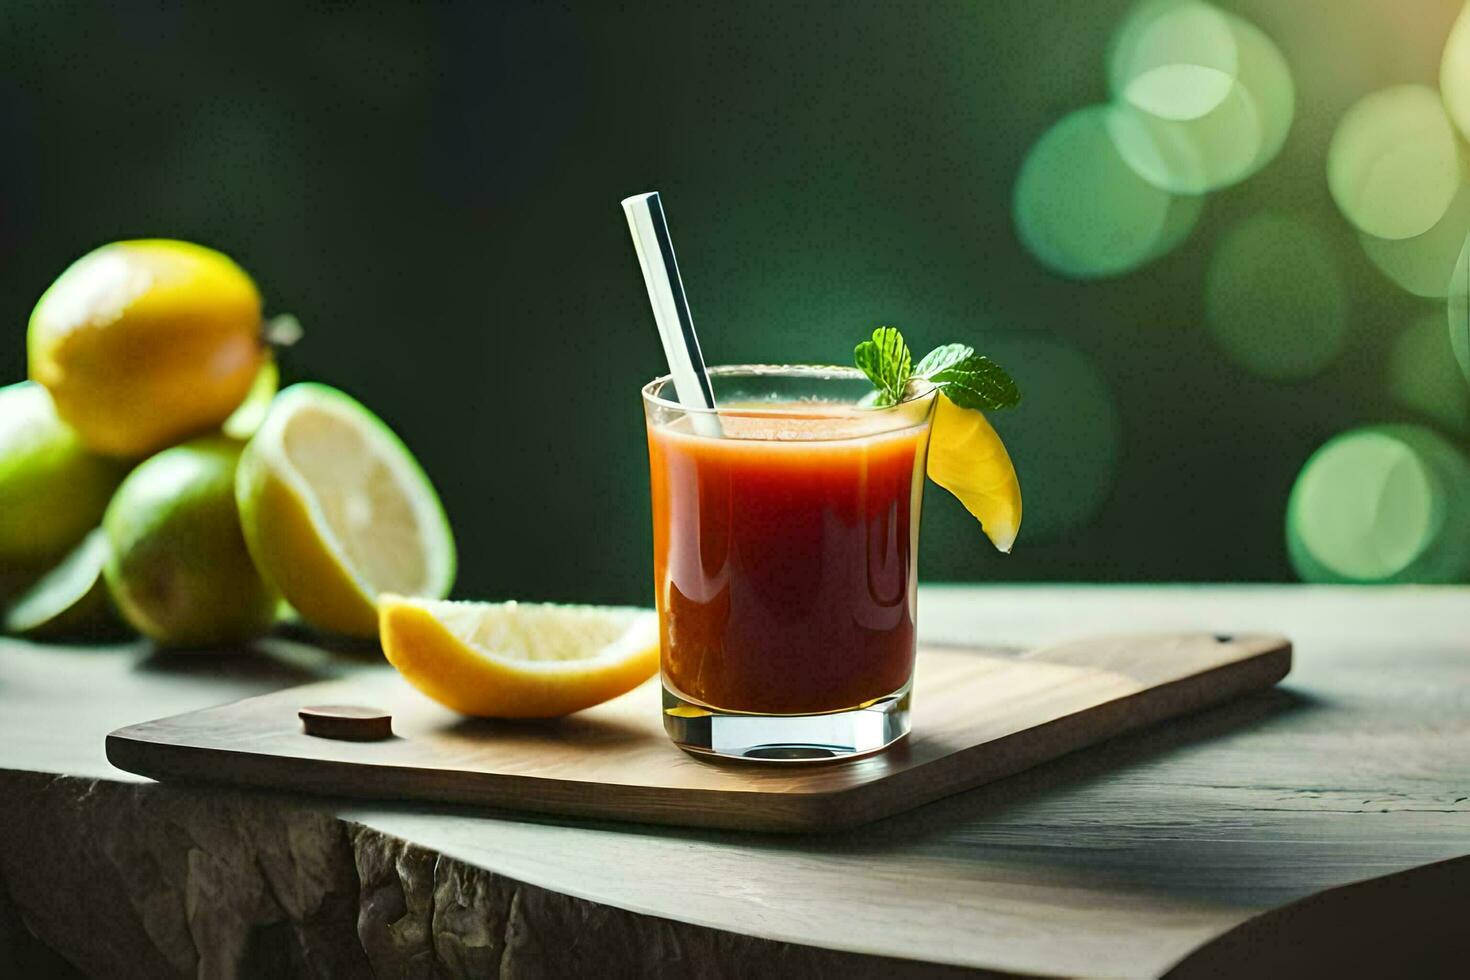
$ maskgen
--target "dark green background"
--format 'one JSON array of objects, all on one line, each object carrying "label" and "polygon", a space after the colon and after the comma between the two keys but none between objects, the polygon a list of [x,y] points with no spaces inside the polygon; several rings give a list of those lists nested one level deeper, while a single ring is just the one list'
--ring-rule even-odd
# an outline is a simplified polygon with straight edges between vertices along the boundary
[{"label": "dark green background", "polygon": [[[358,395],[402,434],[435,479],[459,535],[462,596],[645,601],[649,590],[647,487],[638,386],[660,370],[661,356],[618,201],[634,191],[662,190],[708,361],[846,361],[854,341],[879,322],[901,326],[920,347],[961,338],[995,354],[1020,378],[1027,404],[995,419],[1018,464],[1029,509],[1014,556],[997,556],[954,500],[930,488],[922,567],[926,579],[1277,580],[1291,577],[1281,536],[1286,495],[1303,460],[1330,435],[1363,422],[1422,419],[1387,393],[1385,351],[1410,323],[1443,308],[1400,292],[1369,263],[1327,193],[1323,159],[1336,119],[1361,94],[1398,81],[1436,82],[1441,46],[1460,3],[1323,0],[1226,4],[1261,26],[1282,48],[1297,80],[1297,117],[1281,156],[1257,177],[1209,198],[1194,234],[1163,260],[1116,281],[1071,282],[1045,271],[1019,246],[1009,210],[1017,170],[1029,146],[1064,113],[1106,99],[1106,38],[1129,5],[1111,0],[860,3],[481,4],[460,6],[248,4],[229,9],[10,3],[0,14],[0,381],[24,376],[23,326],[37,295],[76,256],[109,239],[158,235],[199,240],[232,254],[259,280],[271,310],[296,312],[309,332],[284,363],[289,378],[319,378]],[[1287,210],[1327,235],[1348,290],[1348,345],[1327,371],[1302,384],[1261,381],[1224,358],[1201,326],[1205,265],[1223,230],[1262,209]]]}]

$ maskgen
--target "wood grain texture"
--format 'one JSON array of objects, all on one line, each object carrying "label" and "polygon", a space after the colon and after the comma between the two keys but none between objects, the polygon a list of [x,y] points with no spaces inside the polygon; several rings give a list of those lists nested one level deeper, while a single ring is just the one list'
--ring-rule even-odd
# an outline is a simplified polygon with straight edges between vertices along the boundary
[{"label": "wood grain texture", "polygon": [[[675,748],[662,729],[657,679],[614,701],[554,722],[495,722],[461,718],[428,701],[389,672],[309,685],[205,710],[126,727],[107,736],[108,758],[120,768],[161,779],[196,779],[382,799],[416,799],[579,816],[748,830],[831,831],[867,823],[1011,774],[1138,727],[1270,686],[1290,670],[1291,644],[1278,636],[1191,633],[1103,637],[1019,653],[933,648],[921,650],[915,683],[914,734],[885,753],[843,763],[803,765],[726,762],[691,756]],[[396,738],[364,746],[306,736],[296,719],[304,704],[375,704],[393,715]]]},{"label": "wood grain texture", "polygon": [[[0,812],[0,886],[29,930],[74,962],[117,963],[129,942],[190,951],[226,924],[243,944],[271,946],[286,929],[266,901],[238,920],[263,872],[278,902],[298,903],[323,870],[290,830],[294,808],[320,813],[352,840],[405,842],[419,858],[358,866],[369,918],[362,944],[402,943],[399,953],[422,972],[462,975],[435,950],[505,934],[538,939],[546,957],[501,964],[507,972],[550,973],[559,962],[599,962],[603,973],[657,976],[720,975],[772,960],[762,948],[851,953],[839,968],[813,957],[785,974],[844,977],[890,974],[917,962],[1032,976],[1120,977],[1251,973],[1253,963],[1337,963],[1340,949],[1378,944],[1402,976],[1430,975],[1446,955],[1470,962],[1465,929],[1452,937],[1404,923],[1439,923],[1445,907],[1466,922],[1470,847],[1470,588],[1253,586],[924,586],[920,590],[922,642],[1032,647],[1121,630],[1281,632],[1294,640],[1292,672],[1280,686],[1107,741],[967,792],[852,830],[816,835],[779,835],[538,816],[479,808],[221,791],[204,785],[156,784],[107,764],[103,739],[118,726],[361,671],[360,662],[278,635],[231,655],[157,654],[145,644],[51,648],[0,638]],[[476,901],[466,868],[488,872],[507,901],[505,919]],[[1385,877],[1396,919],[1359,904],[1381,889],[1354,886]],[[241,874],[199,876],[200,857]],[[380,975],[411,973],[388,964]]]}]

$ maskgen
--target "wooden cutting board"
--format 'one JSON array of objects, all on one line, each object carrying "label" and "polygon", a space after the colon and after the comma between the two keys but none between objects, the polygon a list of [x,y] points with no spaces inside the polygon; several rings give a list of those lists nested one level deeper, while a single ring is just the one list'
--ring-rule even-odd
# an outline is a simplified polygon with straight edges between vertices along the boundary
[{"label": "wooden cutting board", "polygon": [[[387,800],[427,800],[551,814],[762,831],[829,831],[867,823],[1000,778],[1129,730],[1273,685],[1291,669],[1291,645],[1280,636],[1191,634],[1107,636],[1024,652],[931,647],[919,651],[910,738],[880,754],[845,762],[796,764],[711,761],[676,749],[663,732],[658,680],[596,708],[553,722],[504,722],[462,718],[432,703],[388,670],[288,689],[243,701],[123,728],[107,736],[107,758],[120,769],[160,779],[189,779]],[[306,735],[297,711],[308,705],[361,705],[391,712],[394,737],[384,741],[343,741]]]}]

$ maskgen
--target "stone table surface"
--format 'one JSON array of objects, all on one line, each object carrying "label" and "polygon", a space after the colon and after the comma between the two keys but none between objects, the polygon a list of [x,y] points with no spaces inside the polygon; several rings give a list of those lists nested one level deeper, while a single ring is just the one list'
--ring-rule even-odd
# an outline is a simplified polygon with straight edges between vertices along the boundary
[{"label": "stone table surface", "polygon": [[759,971],[854,976],[973,970],[1034,975],[1203,975],[1248,964],[1265,969],[1379,962],[1426,969],[1463,950],[1470,906],[1470,588],[930,586],[920,591],[921,635],[932,642],[1034,645],[1103,632],[1153,630],[1282,631],[1297,644],[1294,671],[1277,689],[1114,740],[1002,781],[860,829],[832,835],[774,836],[565,820],[387,802],[377,804],[150,782],[112,768],[103,756],[104,735],[132,723],[376,666],[284,636],[229,654],[163,654],[142,643],[83,648],[0,640],[0,962],[113,975],[542,975],[560,972],[749,975]]}]

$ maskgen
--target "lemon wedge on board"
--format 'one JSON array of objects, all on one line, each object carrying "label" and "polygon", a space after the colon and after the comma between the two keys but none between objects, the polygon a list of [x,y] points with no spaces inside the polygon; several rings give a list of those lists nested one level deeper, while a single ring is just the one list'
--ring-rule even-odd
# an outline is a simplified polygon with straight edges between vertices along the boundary
[{"label": "lemon wedge on board", "polygon": [[434,700],[462,714],[498,718],[547,718],[565,715],[614,698],[641,684],[659,669],[659,639],[656,613],[636,608],[508,602],[494,603],[415,599],[385,593],[379,600],[380,636],[386,658],[413,686]]}]

